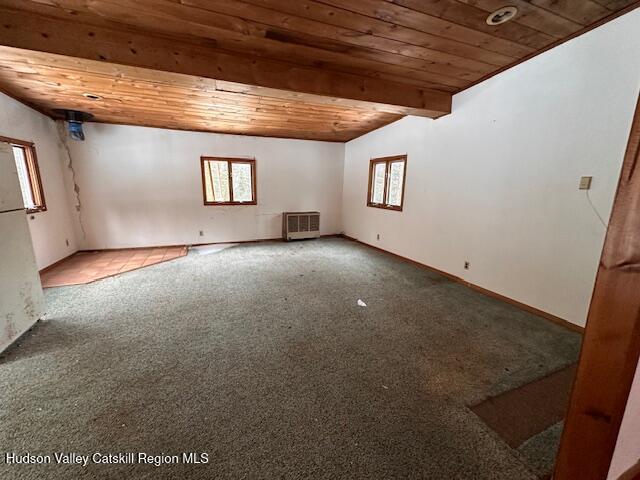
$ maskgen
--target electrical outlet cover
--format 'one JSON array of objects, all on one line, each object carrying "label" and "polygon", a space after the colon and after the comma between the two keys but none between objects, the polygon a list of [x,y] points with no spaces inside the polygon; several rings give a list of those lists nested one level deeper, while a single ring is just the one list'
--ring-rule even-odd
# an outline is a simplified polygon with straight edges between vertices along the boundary
[{"label": "electrical outlet cover", "polygon": [[583,176],[580,178],[579,189],[582,190],[589,190],[591,186],[592,178],[594,177],[590,176]]}]

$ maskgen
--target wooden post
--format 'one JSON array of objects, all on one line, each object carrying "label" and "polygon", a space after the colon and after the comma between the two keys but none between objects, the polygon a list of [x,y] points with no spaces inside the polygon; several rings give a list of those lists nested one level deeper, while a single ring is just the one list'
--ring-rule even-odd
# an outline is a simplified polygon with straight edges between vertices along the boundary
[{"label": "wooden post", "polygon": [[606,480],[640,352],[640,98],[636,110],[627,147],[592,298],[575,382],[556,465],[554,480]]}]

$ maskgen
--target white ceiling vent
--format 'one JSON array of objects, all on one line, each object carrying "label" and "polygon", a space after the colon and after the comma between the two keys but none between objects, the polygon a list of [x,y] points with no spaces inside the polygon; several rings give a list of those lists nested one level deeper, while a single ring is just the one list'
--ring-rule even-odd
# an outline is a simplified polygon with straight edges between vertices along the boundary
[{"label": "white ceiling vent", "polygon": [[320,212],[283,212],[283,239],[287,241],[290,240],[312,238],[316,238],[320,236]]}]

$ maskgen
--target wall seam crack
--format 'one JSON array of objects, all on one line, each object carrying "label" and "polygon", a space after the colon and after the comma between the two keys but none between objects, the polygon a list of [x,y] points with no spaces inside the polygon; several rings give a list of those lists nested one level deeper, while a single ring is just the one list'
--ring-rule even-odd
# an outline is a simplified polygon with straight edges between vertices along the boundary
[{"label": "wall seam crack", "polygon": [[68,160],[67,167],[71,172],[71,176],[76,202],[75,207],[77,214],[79,225],[83,236],[86,240],[86,232],[82,218],[82,203],[80,197],[80,188],[76,181],[76,173],[73,164],[73,160],[69,146],[63,121],[57,121],[57,131],[62,144],[67,154]]}]

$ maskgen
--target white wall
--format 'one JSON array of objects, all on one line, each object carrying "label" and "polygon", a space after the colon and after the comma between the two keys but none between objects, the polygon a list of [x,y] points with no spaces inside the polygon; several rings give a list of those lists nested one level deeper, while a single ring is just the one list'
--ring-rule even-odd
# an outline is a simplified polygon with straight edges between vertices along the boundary
[{"label": "white wall", "polygon": [[[343,224],[347,235],[464,278],[468,281],[580,325],[584,325],[605,232],[582,191],[577,188],[580,175],[594,175],[591,197],[604,219],[608,218],[640,85],[640,10],[636,10],[454,96],[453,113],[436,121],[411,116],[347,143],[345,153]],[[382,210],[365,206],[369,158],[408,153],[404,212]],[[465,260],[471,261],[470,271],[462,269]]]},{"label": "white wall", "polygon": [[[341,227],[341,206],[344,145],[335,143],[202,133],[117,125],[85,124],[86,142],[69,141],[81,204],[80,215],[86,236],[81,232],[79,236],[82,249],[91,249],[251,240],[281,237],[281,215],[283,211],[320,210],[322,234],[340,233]],[[200,157],[204,156],[256,157],[258,206],[203,206]],[[201,229],[205,236],[198,236]]]},{"label": "white wall", "polygon": [[35,213],[27,217],[35,252],[37,267],[41,269],[75,252],[77,247],[72,217],[69,213],[69,205],[64,177],[65,171],[55,122],[47,117],[5,95],[0,93],[0,135],[26,141],[32,141],[35,145],[47,208],[45,212]]},{"label": "white wall", "polygon": [[614,480],[635,465],[640,462],[640,443],[639,439],[640,431],[640,364],[636,370],[634,380],[619,433],[613,458],[608,477],[609,480]]}]

